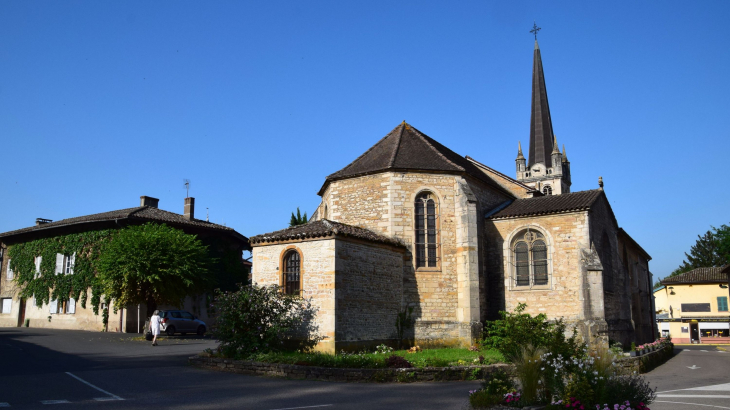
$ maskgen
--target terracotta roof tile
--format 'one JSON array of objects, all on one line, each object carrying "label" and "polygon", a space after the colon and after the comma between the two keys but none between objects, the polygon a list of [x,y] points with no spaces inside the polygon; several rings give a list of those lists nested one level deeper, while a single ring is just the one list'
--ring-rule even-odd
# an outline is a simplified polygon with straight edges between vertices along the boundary
[{"label": "terracotta roof tile", "polygon": [[589,209],[603,192],[602,190],[598,189],[557,195],[551,195],[531,198],[517,199],[500,211],[489,217],[491,219],[497,219],[515,217],[549,214],[579,211]]},{"label": "terracotta roof tile", "polygon": [[419,171],[467,174],[498,189],[512,197],[514,196],[483,172],[475,165],[464,157],[454,152],[405,122],[399,125],[364,153],[344,168],[328,176],[319,192],[321,196],[328,185],[331,181],[388,171]]},{"label": "terracotta roof tile", "polygon": [[677,284],[715,283],[728,283],[728,275],[722,272],[723,267],[705,267],[701,268],[698,268],[676,276],[664,278],[660,283],[664,285]]},{"label": "terracotta roof tile", "polygon": [[14,235],[38,231],[43,231],[72,225],[88,223],[129,219],[156,222],[167,222],[181,225],[225,231],[232,232],[236,232],[233,228],[197,219],[189,220],[182,215],[152,207],[146,206],[141,207],[129,208],[83,216],[64,219],[43,224],[20,229],[3,233],[0,233],[0,238],[6,238]]},{"label": "terracotta roof tile", "polygon": [[406,247],[400,241],[364,228],[353,226],[325,219],[304,224],[269,233],[254,236],[250,238],[251,245],[263,245],[267,243],[274,242],[292,240],[303,240],[319,238],[331,236],[342,236],[349,237],[401,247]]}]

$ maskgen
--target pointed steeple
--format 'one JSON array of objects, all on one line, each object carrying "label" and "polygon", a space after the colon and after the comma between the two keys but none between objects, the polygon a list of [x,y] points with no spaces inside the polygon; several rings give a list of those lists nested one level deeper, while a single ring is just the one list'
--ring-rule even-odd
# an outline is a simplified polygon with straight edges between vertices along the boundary
[{"label": "pointed steeple", "polygon": [[556,136],[553,136],[553,147],[552,154],[560,154],[560,150],[559,150]]},{"label": "pointed steeple", "polygon": [[569,162],[567,157],[565,147],[563,143],[562,158],[563,156],[562,161],[567,163],[568,162]]},{"label": "pointed steeple", "polygon": [[535,44],[533,63],[532,93],[529,156],[528,167],[536,163],[540,163],[550,166],[550,157],[553,147],[553,132],[542,63],[540,49],[536,39]]},{"label": "pointed steeple", "polygon": [[522,142],[518,141],[518,150],[517,159],[525,159],[523,155],[522,149],[521,147],[521,143]]}]

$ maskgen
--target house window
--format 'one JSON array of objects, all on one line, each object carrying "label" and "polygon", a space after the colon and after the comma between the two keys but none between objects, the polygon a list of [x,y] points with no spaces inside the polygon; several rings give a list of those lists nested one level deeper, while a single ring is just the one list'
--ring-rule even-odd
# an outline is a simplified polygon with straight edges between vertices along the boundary
[{"label": "house window", "polygon": [[604,290],[608,292],[614,292],[614,278],[612,264],[612,259],[611,244],[607,233],[604,232],[601,243],[601,253],[600,257],[603,268],[602,274],[603,278]]},{"label": "house window", "polygon": [[545,185],[543,189],[543,194],[547,196],[548,195],[552,195],[552,189],[550,185]]},{"label": "house window", "polygon": [[435,195],[429,192],[425,192],[420,194],[416,197],[414,205],[415,209],[415,256],[417,268],[437,268],[439,260],[440,247],[438,211],[438,201]]},{"label": "house window", "polygon": [[10,298],[2,298],[4,299],[0,299],[0,313],[3,314],[10,314],[12,309],[12,299]]},{"label": "house window", "polygon": [[11,259],[8,259],[8,261],[6,267],[6,279],[9,280],[13,280],[14,276],[14,272],[11,268],[10,262],[11,264]]},{"label": "house window", "polygon": [[728,312],[728,297],[722,296],[724,297],[717,297],[718,311]]},{"label": "house window", "polygon": [[289,295],[299,295],[301,288],[301,274],[300,276],[301,264],[300,256],[297,251],[293,250],[287,253],[284,258],[284,267],[283,278],[285,293]]},{"label": "house window", "polygon": [[42,256],[37,256],[34,258],[35,270],[34,279],[41,277],[41,270]]},{"label": "house window", "polygon": [[76,252],[71,255],[65,255],[56,253],[56,262],[55,273],[56,275],[63,274],[68,275],[73,274],[73,270],[75,265],[75,260]]},{"label": "house window", "polygon": [[51,315],[52,314],[75,314],[75,301],[72,297],[68,301],[64,301],[60,302],[56,300],[51,301],[49,305]]},{"label": "house window", "polygon": [[545,286],[549,284],[548,259],[548,249],[546,240],[543,234],[534,230],[528,229],[519,233],[515,238],[512,245],[513,262],[514,270],[514,284],[518,287]]}]

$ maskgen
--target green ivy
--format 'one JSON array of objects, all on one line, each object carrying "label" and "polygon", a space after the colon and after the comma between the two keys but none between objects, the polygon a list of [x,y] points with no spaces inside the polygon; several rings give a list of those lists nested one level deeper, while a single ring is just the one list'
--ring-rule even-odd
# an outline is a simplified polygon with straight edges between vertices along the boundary
[{"label": "green ivy", "polygon": [[[101,287],[96,279],[94,263],[99,256],[100,244],[112,236],[117,230],[100,230],[39,239],[27,242],[10,245],[8,249],[8,256],[15,275],[15,280],[21,291],[20,296],[26,298],[34,297],[37,308],[54,300],[64,302],[72,298],[78,301],[82,308],[86,308],[89,297],[89,290],[91,290],[91,304],[94,314],[99,314],[99,306],[101,302]],[[73,274],[55,274],[56,254],[72,255],[76,253]],[[40,275],[36,275],[35,260],[36,256],[41,256]]]}]

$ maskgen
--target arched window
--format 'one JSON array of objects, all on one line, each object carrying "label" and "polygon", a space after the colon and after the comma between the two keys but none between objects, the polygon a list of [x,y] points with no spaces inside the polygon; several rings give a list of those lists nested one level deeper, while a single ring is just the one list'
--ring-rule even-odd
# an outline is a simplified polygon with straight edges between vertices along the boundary
[{"label": "arched window", "polygon": [[543,194],[546,195],[552,195],[552,189],[550,185],[545,185],[543,189]]},{"label": "arched window", "polygon": [[535,230],[528,229],[515,236],[512,245],[514,272],[514,282],[517,287],[544,286],[549,284],[548,258],[548,249],[546,240],[543,234]]},{"label": "arched window", "polygon": [[614,275],[612,265],[612,252],[611,245],[608,234],[604,232],[602,237],[601,244],[601,253],[600,257],[603,268],[603,273],[602,271],[604,290],[612,293],[614,290]]},{"label": "arched window", "polygon": [[329,218],[328,217],[328,207],[326,203],[324,205],[324,209],[322,218],[325,219]]},{"label": "arched window", "polygon": [[420,194],[416,197],[414,205],[415,211],[415,256],[417,268],[434,268],[438,267],[440,247],[438,212],[438,202],[435,195],[429,192],[425,192]]},{"label": "arched window", "polygon": [[300,271],[301,263],[299,252],[293,250],[285,254],[284,261],[283,280],[285,293],[289,295],[300,295],[301,283]]}]

